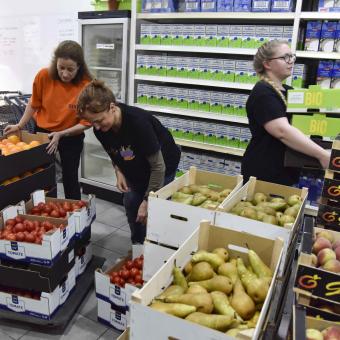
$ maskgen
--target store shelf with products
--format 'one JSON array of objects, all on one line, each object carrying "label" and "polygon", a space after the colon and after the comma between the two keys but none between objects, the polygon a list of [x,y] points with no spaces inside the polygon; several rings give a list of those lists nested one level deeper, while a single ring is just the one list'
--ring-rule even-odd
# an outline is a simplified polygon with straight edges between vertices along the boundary
[{"label": "store shelf with products", "polygon": [[299,58],[318,59],[333,59],[335,60],[340,59],[340,53],[338,52],[330,52],[314,51],[316,52],[310,51],[303,51],[297,50],[296,52],[296,56]]},{"label": "store shelf with products", "polygon": [[309,20],[339,20],[340,16],[340,13],[338,12],[315,12],[317,11],[311,12],[304,12],[302,11],[300,15],[301,20],[302,19]]}]

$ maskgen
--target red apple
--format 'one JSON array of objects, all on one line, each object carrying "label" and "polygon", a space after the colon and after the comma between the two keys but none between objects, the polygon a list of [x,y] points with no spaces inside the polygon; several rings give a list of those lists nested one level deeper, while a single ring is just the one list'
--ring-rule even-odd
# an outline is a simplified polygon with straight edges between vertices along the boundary
[{"label": "red apple", "polygon": [[322,249],[329,248],[330,248],[331,250],[332,246],[331,242],[327,239],[323,237],[318,237],[314,243],[312,249],[313,253],[318,254]]},{"label": "red apple", "polygon": [[340,261],[339,261],[335,259],[330,259],[332,260],[327,261],[322,267],[324,270],[336,273],[340,273]]},{"label": "red apple", "polygon": [[329,248],[325,248],[318,252],[317,257],[319,266],[322,266],[327,262],[332,259],[336,259],[336,255],[334,251],[333,250]]},{"label": "red apple", "polygon": [[335,249],[338,247],[340,247],[340,240],[336,240],[333,244],[332,242],[332,248]]},{"label": "red apple", "polygon": [[340,245],[336,248],[334,248],[334,251],[336,255],[336,258],[339,262],[340,260]]},{"label": "red apple", "polygon": [[334,237],[332,233],[328,230],[324,230],[326,229],[322,230],[318,232],[317,232],[316,236],[317,238],[322,237],[327,239],[332,243],[334,241]]},{"label": "red apple", "polygon": [[332,326],[328,327],[322,331],[322,334],[324,338],[324,340],[339,340],[340,338],[340,327],[338,326]]}]

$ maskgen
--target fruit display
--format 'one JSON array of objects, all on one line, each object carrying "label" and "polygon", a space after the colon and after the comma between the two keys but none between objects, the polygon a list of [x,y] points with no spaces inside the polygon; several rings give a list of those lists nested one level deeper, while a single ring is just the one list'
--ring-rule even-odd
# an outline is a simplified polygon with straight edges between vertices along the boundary
[{"label": "fruit display", "polygon": [[321,331],[317,329],[309,328],[306,331],[306,340],[336,340],[340,339],[340,326],[330,326]]},{"label": "fruit display", "polygon": [[143,267],[144,259],[143,254],[133,260],[127,260],[120,269],[121,270],[109,272],[108,274],[110,277],[110,282],[124,289],[126,282],[134,286],[140,287],[144,284],[143,277]]},{"label": "fruit display", "polygon": [[315,235],[315,239],[312,248],[312,263],[315,267],[319,267],[327,271],[336,273],[340,273],[340,240],[335,240],[332,232],[327,230],[318,229]]},{"label": "fruit display", "polygon": [[45,203],[41,202],[28,211],[28,214],[40,216],[52,217],[57,218],[65,218],[68,212],[72,212],[80,209],[84,207],[87,207],[87,203],[82,200],[78,200],[80,201],[74,202],[65,201],[63,202],[52,201]]},{"label": "fruit display", "polygon": [[16,135],[11,135],[6,138],[0,140],[0,145],[1,155],[6,156],[19,152],[31,149],[40,145],[42,144],[38,141],[34,140],[28,143],[21,141],[19,137]]},{"label": "fruit display", "polygon": [[5,186],[20,180],[27,177],[44,170],[44,168],[40,167],[39,167],[35,169],[30,171],[27,171],[23,173],[18,176],[10,177],[12,178],[7,179],[4,181],[0,183],[0,187],[1,185]]},{"label": "fruit display", "polygon": [[193,254],[190,261],[182,270],[175,266],[173,270],[173,283],[151,302],[150,307],[158,311],[167,313],[210,328],[223,332],[234,337],[243,330],[255,328],[272,280],[273,274],[271,270],[252,249],[248,251],[246,263],[241,257],[231,258],[226,248],[217,248],[210,252],[201,250]]},{"label": "fruit display", "polygon": [[63,229],[67,226],[61,222],[59,225],[52,224],[50,221],[41,221],[26,219],[17,215],[15,218],[6,220],[4,228],[0,232],[0,239],[11,241],[25,242],[29,243],[42,244],[42,239],[44,234],[48,233],[52,233],[58,228]]},{"label": "fruit display", "polygon": [[261,192],[256,192],[251,200],[241,201],[234,205],[229,212],[233,214],[275,225],[284,226],[288,224],[293,224],[299,212],[302,202],[302,198],[295,194],[290,196],[286,199],[279,197],[272,198]]},{"label": "fruit display", "polygon": [[27,290],[10,287],[2,286],[0,286],[0,292],[7,293],[13,295],[19,296],[36,300],[40,300],[41,294],[41,292],[36,292],[31,290]]},{"label": "fruit display", "polygon": [[219,204],[223,202],[227,196],[231,193],[232,189],[221,189],[220,186],[210,185],[204,185],[190,184],[192,185],[185,186],[176,192],[171,195],[171,200],[177,202],[194,206],[198,206],[206,209],[215,210]]}]

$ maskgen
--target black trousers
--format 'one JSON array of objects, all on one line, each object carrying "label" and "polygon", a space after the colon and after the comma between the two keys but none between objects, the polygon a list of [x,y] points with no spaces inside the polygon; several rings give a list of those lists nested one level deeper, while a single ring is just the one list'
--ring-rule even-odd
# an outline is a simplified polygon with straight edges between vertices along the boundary
[{"label": "black trousers", "polygon": [[[78,176],[78,172],[80,161],[81,154],[83,149],[83,142],[85,135],[84,133],[80,134],[81,135],[63,137],[59,140],[58,151],[60,156],[62,172],[62,178],[65,196],[65,198],[79,200],[81,199],[81,194],[79,181]],[[36,131],[41,132],[50,133],[50,131],[37,127]]]}]

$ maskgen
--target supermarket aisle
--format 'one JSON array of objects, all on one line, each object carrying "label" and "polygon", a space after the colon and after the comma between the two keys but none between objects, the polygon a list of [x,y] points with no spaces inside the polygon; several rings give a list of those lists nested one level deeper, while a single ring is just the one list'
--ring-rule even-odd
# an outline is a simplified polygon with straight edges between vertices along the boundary
[{"label": "supermarket aisle", "polygon": [[[63,335],[58,335],[40,332],[35,328],[28,325],[20,324],[0,319],[0,340],[47,340],[51,339],[56,340],[108,340],[116,339],[120,333],[109,328],[97,321],[97,304],[94,289],[92,289],[65,330]],[[106,258],[105,266],[115,263],[118,258],[126,255],[131,246],[130,237],[130,233],[123,207],[112,203],[97,199],[96,201],[97,215],[96,221],[92,224],[92,234],[91,238],[93,246],[93,254],[99,256]],[[58,185],[58,197],[62,192]]]}]

